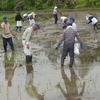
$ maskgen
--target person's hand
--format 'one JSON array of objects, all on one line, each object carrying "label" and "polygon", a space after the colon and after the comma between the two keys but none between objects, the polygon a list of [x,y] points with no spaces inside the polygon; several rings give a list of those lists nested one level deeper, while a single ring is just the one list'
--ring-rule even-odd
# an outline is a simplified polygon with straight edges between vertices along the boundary
[{"label": "person's hand", "polygon": [[26,46],[29,50],[30,47],[29,44],[26,44]]},{"label": "person's hand", "polygon": [[13,32],[13,36],[16,37],[16,36]]},{"label": "person's hand", "polygon": [[59,47],[60,47],[61,43],[58,43],[55,48],[57,51]]},{"label": "person's hand", "polygon": [[3,26],[0,28],[5,29],[5,27]]},{"label": "person's hand", "polygon": [[56,48],[55,46],[55,50],[58,50],[57,46]]},{"label": "person's hand", "polygon": [[10,31],[13,36],[15,36],[15,34],[11,31]]},{"label": "person's hand", "polygon": [[84,44],[82,43],[80,43],[80,47],[83,49],[84,48]]}]

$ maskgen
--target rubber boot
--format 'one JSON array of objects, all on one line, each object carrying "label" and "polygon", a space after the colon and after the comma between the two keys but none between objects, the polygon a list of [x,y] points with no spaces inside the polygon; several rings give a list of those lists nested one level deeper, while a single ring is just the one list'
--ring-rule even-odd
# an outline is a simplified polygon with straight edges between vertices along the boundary
[{"label": "rubber boot", "polygon": [[14,51],[14,46],[11,46],[11,50]]},{"label": "rubber boot", "polygon": [[4,51],[7,52],[7,47],[4,47]]},{"label": "rubber boot", "polygon": [[64,65],[64,58],[62,56],[61,61],[61,67],[65,66]]},{"label": "rubber boot", "polygon": [[19,28],[16,28],[16,32],[18,29]]},{"label": "rubber boot", "polygon": [[20,33],[21,32],[21,28],[19,28]]},{"label": "rubber boot", "polygon": [[26,55],[26,63],[31,63],[32,61],[32,55]]},{"label": "rubber boot", "polygon": [[70,62],[69,67],[72,67],[74,62],[74,59],[70,59]]}]

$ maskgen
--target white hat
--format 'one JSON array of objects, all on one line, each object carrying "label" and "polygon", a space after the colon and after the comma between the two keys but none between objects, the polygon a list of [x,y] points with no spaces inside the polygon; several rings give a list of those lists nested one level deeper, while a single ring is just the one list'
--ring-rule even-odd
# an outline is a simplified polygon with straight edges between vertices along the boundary
[{"label": "white hat", "polygon": [[86,20],[88,20],[88,17],[86,15]]},{"label": "white hat", "polygon": [[58,7],[56,6],[53,8],[56,9]]}]

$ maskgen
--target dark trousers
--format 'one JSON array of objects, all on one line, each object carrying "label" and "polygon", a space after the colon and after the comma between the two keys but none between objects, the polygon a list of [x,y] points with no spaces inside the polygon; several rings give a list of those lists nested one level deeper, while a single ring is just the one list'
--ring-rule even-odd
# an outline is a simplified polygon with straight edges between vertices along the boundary
[{"label": "dark trousers", "polygon": [[98,30],[99,28],[97,25],[97,23],[93,25],[94,31],[96,27]]},{"label": "dark trousers", "polygon": [[64,43],[63,48],[62,58],[63,56],[64,60],[68,54],[69,53],[70,58],[74,58],[74,43]]},{"label": "dark trousers", "polygon": [[61,67],[65,66],[64,65],[64,60],[68,54],[69,52],[70,60],[69,67],[72,67],[74,62],[74,43],[67,43],[65,42],[63,46],[63,52],[61,58]]},{"label": "dark trousers", "polygon": [[57,14],[54,14],[55,22],[56,25],[57,23],[58,18]]},{"label": "dark trousers", "polygon": [[2,37],[3,41],[3,46],[6,53],[7,51],[7,44],[8,42],[11,48],[13,52],[14,51],[14,47],[12,39],[12,37],[8,38],[6,38]]},{"label": "dark trousers", "polygon": [[21,31],[22,27],[23,26],[16,26],[16,32],[19,28],[19,31]]},{"label": "dark trousers", "polygon": [[26,63],[32,63],[32,55],[26,55]]}]

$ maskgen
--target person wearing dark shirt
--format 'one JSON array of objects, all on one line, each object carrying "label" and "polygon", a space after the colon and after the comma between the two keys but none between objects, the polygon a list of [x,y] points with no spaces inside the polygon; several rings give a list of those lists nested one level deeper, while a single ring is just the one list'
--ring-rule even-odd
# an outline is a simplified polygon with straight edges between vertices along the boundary
[{"label": "person wearing dark shirt", "polygon": [[15,17],[16,25],[16,31],[19,29],[20,32],[22,28],[22,17],[19,11]]}]

